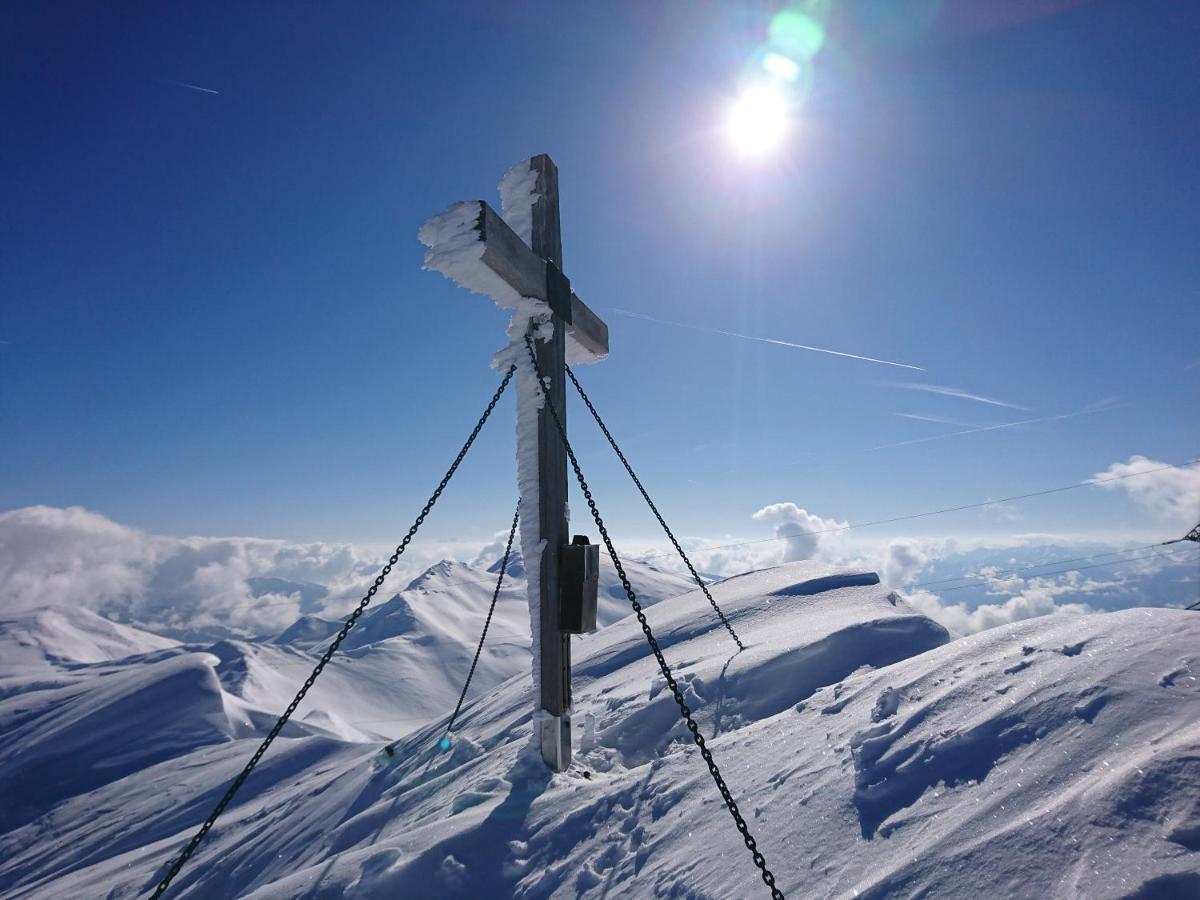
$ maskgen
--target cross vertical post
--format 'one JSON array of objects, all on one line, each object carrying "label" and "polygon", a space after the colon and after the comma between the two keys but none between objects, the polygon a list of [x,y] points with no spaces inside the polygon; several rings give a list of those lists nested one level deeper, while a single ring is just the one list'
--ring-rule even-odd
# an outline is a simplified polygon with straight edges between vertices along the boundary
[{"label": "cross vertical post", "polygon": [[[491,297],[499,307],[515,311],[506,333],[511,343],[493,358],[497,367],[517,367],[517,480],[522,499],[521,524],[522,548],[529,571],[528,585],[532,630],[538,632],[534,648],[535,702],[534,740],[546,765],[557,772],[571,765],[571,674],[570,635],[595,628],[595,546],[585,562],[570,546],[567,501],[568,473],[566,447],[545,397],[565,423],[566,361],[578,365],[605,360],[609,351],[607,324],[576,295],[563,271],[557,167],[545,153],[511,168],[500,183],[503,217],[484,201],[458,202],[422,225],[417,237],[426,245],[425,266],[473,292]],[[564,552],[571,552],[570,608],[563,619]],[[545,384],[536,383],[526,343],[529,337]],[[584,584],[591,593],[590,617],[585,613]]]},{"label": "cross vertical post", "polygon": [[[571,673],[570,636],[560,629],[559,606],[561,565],[560,548],[569,542],[567,503],[568,474],[565,447],[548,408],[543,406],[538,415],[539,526],[545,544],[540,561],[540,646],[533,650],[540,654],[541,708],[547,714],[537,721],[542,759],[555,771],[564,771],[571,762]],[[562,253],[557,168],[547,154],[531,158],[529,167],[536,172],[536,200],[532,210],[531,250],[562,273]],[[533,341],[539,366],[547,382],[542,389],[565,424],[565,322],[555,314],[553,338],[547,341]]]}]

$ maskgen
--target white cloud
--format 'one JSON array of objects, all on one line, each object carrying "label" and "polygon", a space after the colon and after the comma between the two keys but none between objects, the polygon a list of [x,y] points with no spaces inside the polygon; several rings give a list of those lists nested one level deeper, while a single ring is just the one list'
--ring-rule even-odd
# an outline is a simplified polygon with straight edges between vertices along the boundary
[{"label": "white cloud", "polygon": [[[977,572],[988,595],[1007,598],[1002,602],[981,604],[972,607],[964,603],[947,603],[934,592],[920,588],[904,597],[920,611],[958,633],[967,634],[1034,617],[1056,613],[1075,614],[1091,614],[1102,610],[1086,601],[1104,600],[1115,589],[1128,587],[1127,577],[1110,580],[1100,580],[1073,570],[1049,576],[1022,577],[1017,573],[999,571],[996,566],[984,566]],[[1152,560],[1136,560],[1128,564],[1136,576],[1154,574],[1169,564],[1159,557]]]},{"label": "white cloud", "polygon": [[912,581],[929,560],[929,556],[917,541],[906,539],[896,539],[889,543],[883,562],[883,580],[888,584],[895,587],[902,587]]},{"label": "white cloud", "polygon": [[1110,490],[1124,490],[1135,502],[1157,515],[1162,521],[1183,527],[1192,526],[1200,516],[1200,466],[1171,467],[1166,463],[1135,454],[1126,463],[1114,463],[1106,470],[1093,476],[1088,482]]},{"label": "white cloud", "polygon": [[[707,550],[703,549],[689,551],[689,556],[700,571],[725,577],[765,568],[776,565],[780,562],[780,546],[776,541],[731,548]],[[671,566],[681,574],[688,574],[685,567],[671,549],[669,556],[672,560]]]},{"label": "white cloud", "polygon": [[847,527],[848,523],[817,516],[791,502],[769,504],[755,512],[751,518],[755,521],[776,524],[775,535],[783,541],[782,561],[787,562],[812,559],[823,546],[829,546],[831,537],[839,530]]},{"label": "white cloud", "polygon": [[959,634],[968,634],[1026,619],[1054,613],[1079,614],[1091,613],[1096,610],[1085,604],[1077,603],[1056,603],[1051,594],[1035,590],[1020,594],[1000,604],[986,604],[971,610],[963,604],[944,604],[936,595],[920,589],[912,594],[905,594],[905,599],[919,611]]},{"label": "white cloud", "polygon": [[124,602],[144,591],[161,551],[152,536],[116,523],[100,515],[78,507],[66,509],[36,506],[0,513],[0,593],[5,611],[27,610],[52,603],[87,606],[97,602]]},{"label": "white cloud", "polygon": [[[772,539],[746,539],[728,534],[716,537],[683,536],[679,541],[697,570],[706,575],[724,578],[777,565],[783,562],[819,557],[836,562],[843,539],[840,533],[848,524],[814,515],[792,503],[770,504],[754,513],[752,518],[756,521],[776,524],[776,537]],[[659,568],[686,576],[690,574],[674,548],[664,538],[639,542],[622,542],[617,549],[621,555],[647,562]]]},{"label": "white cloud", "polygon": [[[510,533],[509,528],[495,532],[492,539],[481,548],[470,561],[471,565],[483,568],[487,568],[502,558],[507,545],[508,538]],[[513,547],[514,551],[519,551],[520,545],[519,534],[514,537]]]},{"label": "white cloud", "polygon": [[[701,574],[722,578],[777,565],[780,561],[780,543],[772,540],[755,542],[728,547],[722,546],[738,539],[726,534],[718,538],[680,537],[680,542],[692,563]],[[660,569],[690,577],[690,573],[672,545],[665,538],[648,541],[621,543],[617,549],[621,556],[646,562]]]}]

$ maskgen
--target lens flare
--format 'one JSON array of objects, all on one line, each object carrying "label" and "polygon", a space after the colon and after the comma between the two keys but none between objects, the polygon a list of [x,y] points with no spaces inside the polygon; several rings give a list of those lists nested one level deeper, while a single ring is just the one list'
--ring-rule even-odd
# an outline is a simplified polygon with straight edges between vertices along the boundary
[{"label": "lens flare", "polygon": [[786,97],[781,89],[771,84],[757,84],[745,88],[740,97],[731,105],[726,121],[726,132],[733,146],[744,156],[761,156],[771,151],[781,143],[787,132],[789,111]]},{"label": "lens flare", "polygon": [[801,73],[801,65],[785,56],[774,52],[768,52],[763,56],[762,67],[767,73],[783,81],[794,82],[798,79]]},{"label": "lens flare", "polygon": [[774,16],[769,25],[769,43],[772,48],[782,54],[795,59],[811,59],[819,52],[825,42],[825,31],[822,20],[827,12],[827,5],[816,3],[813,9],[788,8],[781,11]]}]

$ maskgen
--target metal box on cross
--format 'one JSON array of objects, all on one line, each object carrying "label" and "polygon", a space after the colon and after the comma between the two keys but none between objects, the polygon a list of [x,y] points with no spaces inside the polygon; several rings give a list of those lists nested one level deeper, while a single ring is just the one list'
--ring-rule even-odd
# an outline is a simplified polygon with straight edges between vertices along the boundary
[{"label": "metal box on cross", "polygon": [[560,630],[570,634],[585,634],[597,628],[598,575],[599,571],[599,545],[590,544],[586,535],[575,535],[571,544],[562,547],[560,551],[561,586],[560,591]]}]

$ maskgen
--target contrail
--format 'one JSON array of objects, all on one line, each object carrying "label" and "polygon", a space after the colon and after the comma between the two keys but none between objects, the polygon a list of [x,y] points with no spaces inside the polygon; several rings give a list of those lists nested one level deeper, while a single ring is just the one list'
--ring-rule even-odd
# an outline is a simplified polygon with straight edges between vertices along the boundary
[{"label": "contrail", "polygon": [[973,428],[984,427],[974,423],[961,421],[944,417],[928,415],[905,413],[894,413],[895,416],[906,418],[914,420],[963,428]]},{"label": "contrail", "polygon": [[893,386],[974,401],[1007,408],[1025,411],[1030,411],[1030,408],[984,396],[970,393],[962,389],[938,385],[918,383],[898,383]]},{"label": "contrail", "polygon": [[969,434],[999,430],[1025,425],[1062,420],[1109,410],[1115,407],[1109,406],[1098,407],[1093,406],[1075,412],[1050,416],[1046,416],[988,426],[977,427],[959,431],[865,448],[867,452],[904,446],[932,441]]},{"label": "contrail", "polygon": [[214,95],[220,95],[219,91],[184,82],[173,80],[166,80],[165,83],[189,89],[196,91]]},{"label": "contrail", "polygon": [[660,319],[647,315],[609,306],[602,308],[622,316],[665,325],[691,329],[692,330],[809,351],[918,371],[926,371],[922,367],[855,354],[781,340],[743,334],[725,330]]},{"label": "contrail", "polygon": [[[1062,420],[1111,410],[1125,404],[1113,404],[1114,398],[1107,398],[1099,402],[1091,404],[1075,412],[1034,418],[988,426],[977,426],[958,431],[870,447],[851,448],[841,451],[842,455],[855,452],[869,452],[922,443],[971,434],[999,430],[1037,423]],[[812,464],[815,454],[809,453],[806,458],[793,460],[789,462],[766,464],[755,467],[758,472]],[[818,464],[827,466],[835,464],[832,458],[824,462],[818,457]],[[912,414],[897,413],[896,415],[918,418]],[[728,469],[728,475],[742,470],[738,469]]]}]

